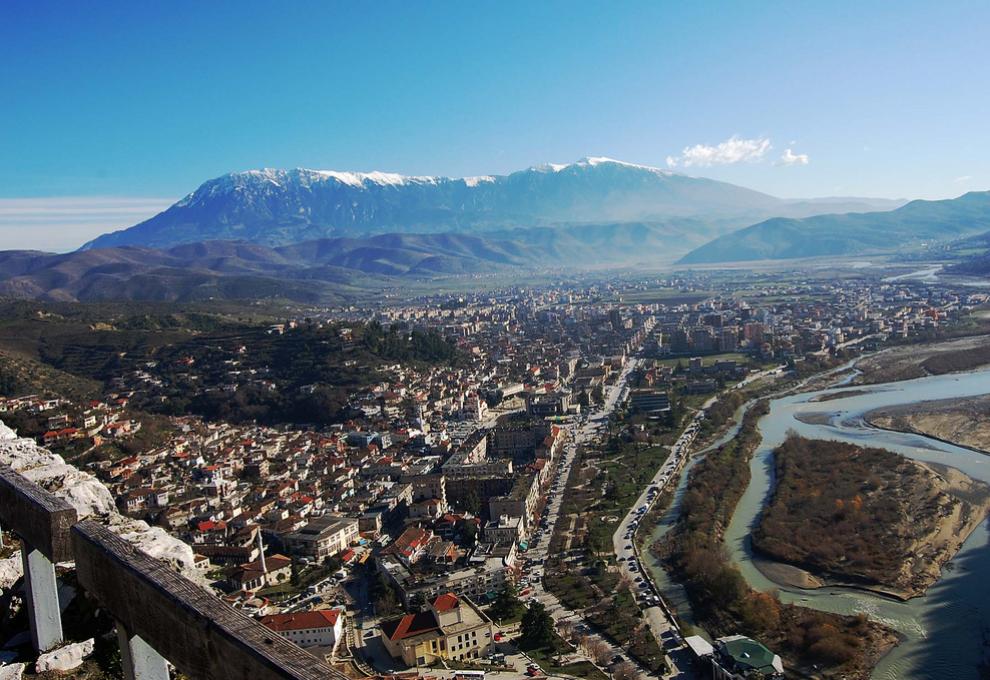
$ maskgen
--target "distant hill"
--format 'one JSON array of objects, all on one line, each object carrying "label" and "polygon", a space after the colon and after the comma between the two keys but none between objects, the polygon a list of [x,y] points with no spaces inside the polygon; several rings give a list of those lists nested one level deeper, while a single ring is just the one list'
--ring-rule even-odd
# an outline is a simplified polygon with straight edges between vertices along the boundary
[{"label": "distant hill", "polygon": [[800,219],[774,218],[719,237],[687,254],[679,262],[685,264],[720,263],[758,260],[850,255],[865,253],[885,252],[919,246],[929,241],[958,238],[990,229],[990,192],[969,192],[957,198],[934,201],[915,200],[891,211],[819,215]]},{"label": "distant hill", "polygon": [[461,234],[390,234],[361,239],[325,239],[276,248],[240,242],[218,241],[184,244],[164,250],[130,246],[53,254],[34,251],[0,251],[0,296],[72,301],[121,300],[169,300],[283,298],[303,302],[332,301],[351,290],[390,284],[392,276],[431,276],[492,271],[529,266],[538,261],[539,253],[517,242],[492,240]]},{"label": "distant hill", "polygon": [[192,242],[235,240],[275,246],[334,237],[358,237],[386,233],[452,233],[471,234],[521,228],[557,227],[562,229],[591,224],[652,223],[674,228],[667,245],[679,244],[679,234],[686,226],[704,224],[710,238],[770,216],[800,216],[840,210],[889,209],[900,203],[867,199],[819,199],[788,201],[727,183],[604,158],[587,158],[567,165],[549,164],[505,175],[462,178],[407,176],[378,172],[363,173],[298,169],[290,170],[255,170],[228,174],[209,181],[161,213],[133,227],[98,237],[82,248],[93,249],[128,245],[161,248]]}]

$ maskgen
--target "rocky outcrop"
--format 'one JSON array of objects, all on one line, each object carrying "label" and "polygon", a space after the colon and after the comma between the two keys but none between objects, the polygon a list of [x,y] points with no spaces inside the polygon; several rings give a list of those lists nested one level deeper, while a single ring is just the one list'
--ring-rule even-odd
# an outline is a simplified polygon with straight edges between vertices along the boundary
[{"label": "rocky outcrop", "polygon": [[23,565],[21,555],[18,550],[11,556],[5,559],[0,560],[0,594],[13,586],[23,575]]},{"label": "rocky outcrop", "polygon": [[[63,458],[38,445],[31,439],[19,438],[13,430],[0,421],[0,461],[53,494],[64,499],[76,509],[81,519],[88,518],[103,522],[120,536],[151,556],[167,561],[185,576],[197,582],[202,582],[202,577],[195,564],[195,557],[190,546],[157,527],[151,527],[145,522],[131,519],[118,513],[111,493],[97,478],[66,463]],[[0,581],[2,581],[3,562],[0,562]]]},{"label": "rocky outcrop", "polygon": [[22,680],[26,665],[23,663],[14,663],[8,665],[0,666],[0,680]]},{"label": "rocky outcrop", "polygon": [[40,656],[35,665],[36,673],[40,674],[51,671],[60,672],[67,672],[80,666],[86,658],[93,654],[95,643],[94,638],[82,642],[70,644]]}]

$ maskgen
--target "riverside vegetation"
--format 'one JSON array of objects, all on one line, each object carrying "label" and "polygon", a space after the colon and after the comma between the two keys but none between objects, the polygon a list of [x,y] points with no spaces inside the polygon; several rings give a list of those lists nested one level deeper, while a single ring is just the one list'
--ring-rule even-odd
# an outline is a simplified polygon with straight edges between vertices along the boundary
[{"label": "riverside vegetation", "polygon": [[792,436],[774,451],[776,487],[752,537],[753,547],[762,554],[808,570],[830,582],[856,583],[903,599],[921,594],[938,579],[942,565],[953,557],[970,533],[983,521],[990,506],[990,488],[948,467],[938,471],[889,451],[832,441],[812,440]]},{"label": "riverside vegetation", "polygon": [[894,632],[862,615],[844,616],[781,603],[774,593],[753,591],[731,561],[723,541],[726,528],[750,480],[749,462],[761,439],[756,422],[769,411],[769,402],[764,399],[755,403],[744,416],[738,435],[726,444],[711,452],[691,470],[676,526],[653,547],[672,576],[684,585],[697,621],[714,636],[741,633],[757,638],[779,653],[790,668],[824,667],[826,677],[868,677],[870,668],[897,640]]}]

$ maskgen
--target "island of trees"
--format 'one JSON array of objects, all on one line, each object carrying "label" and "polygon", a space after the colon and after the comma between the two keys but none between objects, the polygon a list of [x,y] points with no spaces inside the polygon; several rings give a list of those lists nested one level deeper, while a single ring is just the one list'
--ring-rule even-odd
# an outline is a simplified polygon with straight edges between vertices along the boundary
[{"label": "island of trees", "polygon": [[776,486],[772,497],[752,537],[754,547],[759,553],[807,570],[829,582],[855,583],[905,599],[922,593],[938,579],[942,566],[956,553],[969,534],[987,516],[989,488],[950,468],[935,469],[883,449],[865,448],[845,443],[791,437],[774,452]]}]

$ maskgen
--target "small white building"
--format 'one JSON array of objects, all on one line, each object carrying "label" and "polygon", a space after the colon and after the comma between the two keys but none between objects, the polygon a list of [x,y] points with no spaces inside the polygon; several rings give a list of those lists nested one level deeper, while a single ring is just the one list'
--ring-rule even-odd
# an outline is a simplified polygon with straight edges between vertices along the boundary
[{"label": "small white building", "polygon": [[261,619],[261,623],[281,636],[302,647],[308,647],[319,646],[334,649],[344,635],[343,628],[344,613],[339,609],[267,615]]}]

